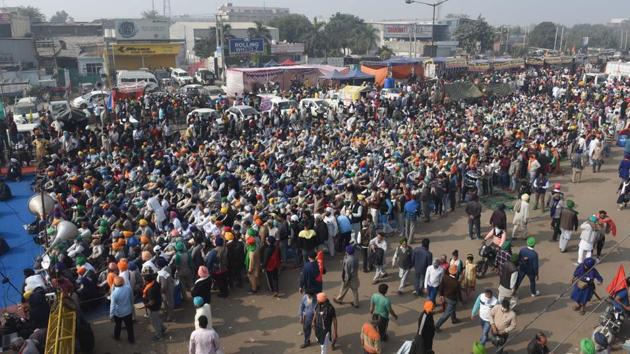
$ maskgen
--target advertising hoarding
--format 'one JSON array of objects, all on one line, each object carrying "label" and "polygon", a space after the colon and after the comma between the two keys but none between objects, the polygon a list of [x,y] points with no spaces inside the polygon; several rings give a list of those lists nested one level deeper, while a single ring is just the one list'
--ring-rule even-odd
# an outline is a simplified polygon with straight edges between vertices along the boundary
[{"label": "advertising hoarding", "polygon": [[130,40],[170,40],[169,23],[167,20],[151,19],[120,19],[115,21],[115,39],[119,41]]},{"label": "advertising hoarding", "polygon": [[236,38],[232,39],[229,39],[229,55],[249,54],[264,53],[264,39],[260,38],[251,39]]}]

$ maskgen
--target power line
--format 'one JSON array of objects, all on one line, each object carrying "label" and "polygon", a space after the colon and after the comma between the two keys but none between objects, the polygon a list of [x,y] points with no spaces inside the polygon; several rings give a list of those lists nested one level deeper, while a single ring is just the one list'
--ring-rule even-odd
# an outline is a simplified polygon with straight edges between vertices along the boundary
[{"label": "power line", "polygon": [[[524,333],[525,330],[527,329],[544,314],[563,297],[569,290],[573,289],[573,286],[577,283],[579,279],[576,279],[571,283],[569,287],[556,296],[550,304],[546,306],[531,320],[520,330],[513,336],[509,336],[505,343],[500,347],[496,349],[497,351],[505,349],[506,345],[511,341],[513,341]],[[621,246],[630,236],[629,234],[612,248],[610,252],[609,252],[600,259],[600,263]],[[558,348],[559,345],[563,344],[574,331],[582,325],[585,320],[585,318],[558,344],[554,350]],[[589,315],[599,307],[603,301],[603,299],[593,310]],[[595,265],[592,267],[586,270],[589,271],[595,267]]]}]

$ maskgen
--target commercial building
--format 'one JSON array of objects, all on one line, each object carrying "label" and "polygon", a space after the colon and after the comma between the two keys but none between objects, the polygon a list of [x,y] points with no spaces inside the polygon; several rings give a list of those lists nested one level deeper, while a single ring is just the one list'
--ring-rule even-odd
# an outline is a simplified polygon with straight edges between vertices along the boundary
[{"label": "commercial building", "polygon": [[22,38],[30,36],[31,30],[31,25],[30,20],[27,16],[23,16],[18,14],[14,12],[3,12],[0,9],[0,38]]},{"label": "commercial building", "polygon": [[[170,25],[170,38],[174,40],[179,40],[185,42],[185,48],[186,56],[188,61],[193,61],[197,59],[193,50],[195,43],[216,33],[216,23],[213,21],[203,21],[199,22],[193,21],[178,21]],[[229,34],[237,38],[248,38],[248,29],[257,27],[254,22],[229,22],[230,30]],[[265,26],[269,31],[273,42],[279,42],[279,30],[273,27]]]},{"label": "commercial building", "polygon": [[6,12],[0,12],[0,68],[7,70],[37,69],[38,63],[32,40],[30,37],[31,30],[29,17],[21,16],[16,13]]},{"label": "commercial building", "polygon": [[28,17],[19,15],[16,8],[6,8],[0,10],[0,91],[4,97],[21,95],[29,86],[38,84],[40,78],[40,74],[38,70],[38,62],[31,35],[31,25]]},{"label": "commercial building", "polygon": [[291,14],[289,8],[269,7],[243,6],[235,6],[231,3],[227,3],[222,5],[217,9],[217,13],[223,17],[226,22],[261,22],[265,23],[273,19]]},{"label": "commercial building", "polygon": [[377,35],[379,39],[378,46],[386,46],[392,50],[397,55],[404,56],[419,57],[427,55],[431,43],[433,31],[436,48],[435,53],[447,53],[455,50],[452,46],[451,35],[458,20],[450,21],[436,21],[434,28],[431,20],[387,20],[383,21],[370,22],[377,31]]},{"label": "commercial building", "polygon": [[105,21],[105,48],[104,53],[105,59],[105,72],[111,75],[118,70],[136,70],[142,68],[153,69],[175,67],[182,63],[184,58],[183,40],[171,40],[169,20],[149,19],[117,19]]},{"label": "commercial building", "polygon": [[36,69],[38,65],[38,62],[34,48],[32,39],[28,38],[0,38],[0,68],[6,68],[4,69],[14,68],[18,70]]},{"label": "commercial building", "polygon": [[433,27],[432,21],[408,20],[387,20],[383,21],[371,22],[371,24],[377,31],[377,35],[379,39],[378,46],[386,46],[393,50],[397,55],[402,55],[419,57],[424,55],[424,46],[430,45],[433,32],[435,42],[450,41],[452,24],[437,21]]},{"label": "commercial building", "polygon": [[38,39],[57,37],[86,37],[84,36],[102,37],[104,33],[103,28],[103,24],[100,22],[80,22],[58,23],[43,22],[34,24],[31,25],[32,34],[33,38]]},{"label": "commercial building", "polygon": [[55,70],[64,69],[68,71],[68,75],[75,86],[81,83],[95,83],[100,81],[100,72],[104,64],[103,56],[93,54],[102,52],[105,45],[103,37],[104,33],[103,22],[98,22],[40,23],[32,24],[32,33],[40,61],[40,66],[51,75]]}]

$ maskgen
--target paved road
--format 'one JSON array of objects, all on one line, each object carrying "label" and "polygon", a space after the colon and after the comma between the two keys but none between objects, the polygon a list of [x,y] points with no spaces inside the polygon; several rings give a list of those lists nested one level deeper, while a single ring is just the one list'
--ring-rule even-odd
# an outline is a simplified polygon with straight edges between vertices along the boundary
[{"label": "paved road", "polygon": [[[597,322],[600,310],[589,316],[583,316],[571,309],[572,304],[568,292],[558,299],[559,295],[567,289],[577,257],[577,240],[573,238],[567,253],[559,254],[557,243],[552,242],[548,214],[538,210],[531,213],[535,220],[530,224],[530,235],[536,236],[541,265],[539,288],[541,295],[536,298],[529,297],[529,287],[526,279],[520,290],[520,304],[517,309],[518,333],[510,341],[505,352],[524,353],[527,344],[537,331],[543,330],[550,336],[550,349],[560,345],[555,353],[577,353],[579,339],[590,335]],[[220,334],[226,353],[278,354],[283,353],[319,353],[318,346],[299,350],[301,342],[301,327],[296,317],[300,296],[297,291],[298,270],[287,270],[281,274],[280,287],[286,293],[282,299],[275,299],[263,293],[254,296],[246,295],[244,290],[236,291],[227,300],[213,296],[213,312],[215,328]],[[605,249],[605,259],[597,268],[605,279],[604,286],[609,283],[621,261],[630,270],[628,259],[629,238],[621,242],[630,232],[630,211],[618,211],[615,204],[617,184],[617,165],[623,152],[616,149],[612,157],[606,160],[601,173],[595,174],[585,169],[582,184],[570,184],[568,172],[561,176],[553,177],[552,182],[561,182],[566,198],[575,200],[581,221],[600,209],[606,209],[618,225],[619,233],[616,238],[608,237]],[[176,323],[169,323],[168,339],[158,344],[151,342],[147,322],[140,313],[136,331],[139,343],[132,347],[125,343],[117,343],[111,340],[112,324],[105,320],[95,322],[94,328],[97,333],[97,353],[181,353],[186,350],[187,340],[192,328],[193,312],[189,303],[186,308],[175,312]],[[480,242],[467,240],[467,223],[460,207],[456,212],[443,219],[438,219],[419,227],[417,240],[427,236],[431,241],[431,250],[435,256],[450,254],[456,248],[462,256],[472,252],[476,257]],[[340,328],[337,353],[360,353],[359,331],[362,324],[368,319],[369,297],[378,287],[371,284],[372,274],[361,273],[360,308],[354,309],[348,305],[336,306]],[[424,299],[413,296],[411,286],[403,296],[396,295],[397,279],[390,275],[388,280],[393,306],[400,319],[389,321],[390,340],[385,346],[384,353],[395,353],[404,340],[413,338],[419,313]],[[478,320],[470,320],[471,303],[459,307],[457,317],[464,320],[456,325],[447,322],[436,336],[434,346],[436,353],[470,353],[472,344],[480,335]],[[324,287],[329,297],[338,293],[340,285],[340,256],[327,260],[327,273],[324,277]],[[497,289],[497,277],[492,275],[478,281],[478,291],[487,287]],[[491,211],[484,210],[483,223],[487,223]],[[389,248],[393,251],[398,240],[391,240]],[[525,244],[522,240],[516,242],[516,250]],[[595,302],[587,306],[587,312],[594,308]],[[606,291],[601,286],[598,291],[602,295]],[[388,260],[393,256],[390,250]],[[513,218],[509,213],[508,222]],[[396,270],[389,268],[391,274]]]}]

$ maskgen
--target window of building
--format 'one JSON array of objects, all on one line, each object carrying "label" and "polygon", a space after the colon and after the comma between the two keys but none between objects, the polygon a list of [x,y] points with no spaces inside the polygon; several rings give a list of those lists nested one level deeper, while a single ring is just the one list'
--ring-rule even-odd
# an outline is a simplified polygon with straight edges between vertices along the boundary
[{"label": "window of building", "polygon": [[99,74],[99,70],[102,69],[103,65],[102,63],[87,63],[85,66],[87,75],[88,74]]}]

